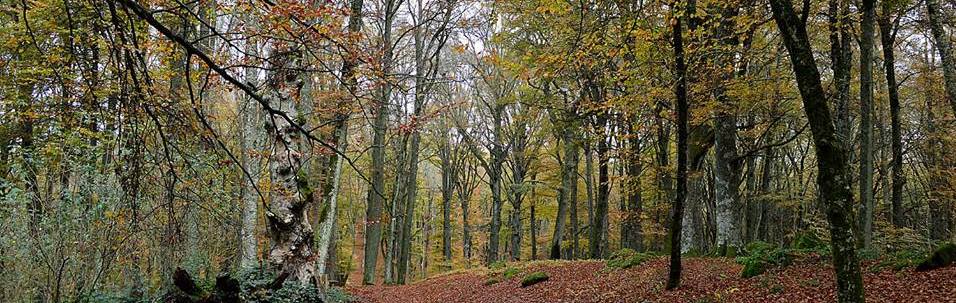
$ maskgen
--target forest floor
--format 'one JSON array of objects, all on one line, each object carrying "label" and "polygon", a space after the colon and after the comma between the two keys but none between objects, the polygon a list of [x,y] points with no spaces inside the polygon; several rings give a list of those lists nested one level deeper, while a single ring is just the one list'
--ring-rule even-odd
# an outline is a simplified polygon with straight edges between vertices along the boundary
[{"label": "forest floor", "polygon": [[[360,302],[439,302],[443,303],[464,302],[836,302],[832,267],[828,261],[817,257],[802,258],[785,267],[773,269],[764,274],[750,278],[742,278],[740,274],[742,267],[730,258],[685,258],[683,264],[683,278],[681,287],[675,291],[663,290],[668,268],[668,257],[658,257],[628,269],[606,270],[604,261],[541,261],[513,264],[509,266],[521,269],[519,274],[494,284],[489,283],[489,279],[501,276],[501,270],[477,269],[454,272],[433,277],[405,286],[369,286],[348,288],[349,292]],[[896,270],[892,268],[877,266],[877,262],[865,262],[864,267],[867,302],[956,302],[956,265],[927,272],[916,272],[911,269]],[[522,288],[521,281],[524,276],[534,271],[543,271],[549,275],[549,280]]]}]

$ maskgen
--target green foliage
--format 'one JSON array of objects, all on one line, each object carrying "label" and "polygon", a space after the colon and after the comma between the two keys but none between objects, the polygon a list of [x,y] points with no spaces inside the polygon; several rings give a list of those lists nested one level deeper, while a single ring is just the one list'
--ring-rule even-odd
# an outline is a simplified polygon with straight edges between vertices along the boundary
[{"label": "green foliage", "polygon": [[633,250],[625,248],[612,253],[606,263],[606,269],[626,269],[640,264],[654,257],[651,254],[639,253]]},{"label": "green foliage", "polygon": [[816,253],[820,255],[829,255],[830,249],[828,243],[822,239],[816,231],[812,229],[809,229],[798,234],[792,244],[792,248],[801,252]]},{"label": "green foliage", "polygon": [[548,274],[539,270],[538,272],[534,272],[527,275],[522,279],[521,283],[521,287],[525,287],[529,286],[548,280],[549,278]]},{"label": "green foliage", "polygon": [[326,302],[331,303],[345,303],[354,301],[353,297],[349,294],[343,289],[339,287],[330,287],[326,293]]},{"label": "green foliage", "polygon": [[492,276],[487,279],[484,284],[487,286],[493,285],[501,282],[501,279],[497,276]]},{"label": "green foliage", "polygon": [[901,270],[905,268],[911,268],[916,266],[926,259],[929,254],[926,250],[920,249],[909,249],[905,250],[901,250],[885,254],[880,262],[875,265],[871,270],[877,271],[883,268],[889,267],[897,270]]},{"label": "green foliage", "polygon": [[[281,289],[271,291],[268,286],[273,282],[275,278],[272,274],[257,270],[250,270],[237,273],[240,284],[240,298],[242,302],[273,303],[314,302],[322,302],[321,292],[314,285],[295,282],[286,282]],[[349,302],[349,297],[343,290],[339,289],[334,291],[329,291],[330,302]],[[341,299],[337,301],[332,298]]]},{"label": "green foliage", "polygon": [[788,250],[779,248],[775,245],[766,242],[756,241],[747,245],[743,256],[737,257],[736,261],[745,266],[741,274],[743,278],[750,278],[762,274],[768,269],[775,266],[784,266],[790,263],[790,258]]},{"label": "green foliage", "polygon": [[933,253],[933,254],[920,263],[916,268],[917,271],[926,271],[940,268],[948,266],[956,262],[956,244],[950,243],[944,243],[937,248]]},{"label": "green foliage", "polygon": [[505,269],[502,275],[505,279],[510,279],[514,277],[522,271],[518,268],[514,267],[507,267],[509,268]]}]

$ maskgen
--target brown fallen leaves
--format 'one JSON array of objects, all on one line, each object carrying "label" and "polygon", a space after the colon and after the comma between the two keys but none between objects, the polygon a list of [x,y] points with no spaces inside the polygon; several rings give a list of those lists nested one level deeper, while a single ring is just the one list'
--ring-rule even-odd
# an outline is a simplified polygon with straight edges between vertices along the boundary
[{"label": "brown fallen leaves", "polygon": [[[763,275],[748,279],[740,278],[741,266],[726,258],[685,258],[682,285],[677,291],[664,291],[667,268],[667,257],[661,257],[629,269],[614,271],[604,271],[604,263],[600,261],[552,262],[535,262],[525,265],[521,272],[545,271],[550,276],[549,280],[524,288],[519,287],[522,274],[492,285],[484,285],[491,273],[484,271],[464,272],[435,277],[406,286],[367,286],[348,289],[361,302],[439,302],[443,303],[464,302],[789,302],[836,302],[832,268],[827,261],[815,258],[800,259],[788,267],[772,270]],[[864,264],[867,302],[956,302],[956,265],[930,272],[896,271],[891,269],[871,270],[872,264]]]}]

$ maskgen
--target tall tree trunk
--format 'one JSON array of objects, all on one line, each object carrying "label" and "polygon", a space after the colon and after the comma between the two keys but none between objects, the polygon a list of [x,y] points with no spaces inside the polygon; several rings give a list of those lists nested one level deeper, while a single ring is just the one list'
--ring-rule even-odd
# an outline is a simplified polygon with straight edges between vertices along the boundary
[{"label": "tall tree trunk", "polygon": [[[734,102],[726,94],[726,87],[736,74],[731,70],[725,70],[721,73],[722,81],[715,89],[714,95],[718,103],[722,105],[723,110],[718,110],[715,116],[715,168],[716,232],[717,244],[720,255],[726,255],[732,251],[736,252],[742,245],[742,237],[741,226],[743,222],[742,213],[742,206],[739,202],[739,185],[741,181],[741,168],[742,162],[738,159],[737,142],[737,119]],[[717,34],[723,46],[727,48],[726,52],[719,54],[717,66],[733,66],[735,53],[732,51],[737,47],[738,41],[734,32],[735,24],[735,18],[738,13],[738,6],[730,2],[722,9],[720,24]]]},{"label": "tall tree trunk", "polygon": [[589,229],[590,233],[589,246],[590,258],[595,259],[603,258],[606,253],[607,249],[608,215],[610,187],[609,172],[609,161],[608,157],[609,147],[607,129],[607,118],[599,118],[598,126],[600,135],[597,139],[598,175],[597,197],[596,198],[592,218]]},{"label": "tall tree trunk", "polygon": [[447,129],[440,130],[441,140],[439,153],[442,184],[441,194],[442,204],[442,235],[443,259],[446,265],[450,267],[452,260],[452,239],[451,216],[451,202],[454,192],[454,187],[457,181],[455,175],[455,168],[452,167],[451,150],[451,141],[450,143]]},{"label": "tall tree trunk", "polygon": [[[258,207],[260,198],[255,189],[261,173],[260,159],[257,155],[259,150],[264,148],[263,136],[260,135],[263,122],[263,116],[258,108],[258,104],[250,97],[246,97],[246,103],[240,111],[241,115],[240,121],[241,133],[240,143],[242,150],[240,157],[242,167],[249,175],[243,177],[243,185],[241,193],[243,203],[240,234],[240,268],[254,268],[258,266],[256,228],[258,220]],[[245,81],[255,88],[258,82],[257,70],[251,68],[247,68],[244,75]],[[254,56],[258,51],[258,43],[250,37],[245,43],[245,53],[249,56]],[[248,18],[249,32],[253,26],[254,18]]]},{"label": "tall tree trunk", "polygon": [[[354,71],[358,62],[350,53],[342,63],[343,86],[349,95],[339,103],[338,110],[334,117],[334,126],[333,139],[329,143],[339,150],[331,155],[329,161],[330,166],[326,173],[326,185],[323,190],[324,200],[327,204],[325,211],[326,215],[322,220],[319,229],[320,233],[317,248],[319,257],[316,262],[323,287],[327,287],[334,275],[334,268],[329,268],[328,264],[335,264],[335,252],[334,233],[336,228],[338,197],[340,188],[343,162],[344,158],[342,154],[346,152],[348,144],[348,126],[349,110],[348,103],[357,93],[357,79]],[[360,35],[363,24],[363,0],[350,0],[349,5],[349,11],[348,34],[354,37]]]},{"label": "tall tree trunk", "polygon": [[272,181],[272,199],[266,210],[268,233],[272,241],[269,254],[269,262],[279,273],[279,277],[286,277],[286,281],[298,281],[311,284],[315,284],[315,273],[313,243],[313,231],[305,212],[312,200],[309,186],[302,176],[302,154],[299,150],[303,134],[299,133],[299,128],[288,119],[297,116],[295,108],[299,100],[304,78],[298,71],[301,54],[296,50],[281,48],[272,54],[276,64],[271,71],[263,91],[264,98],[274,105],[276,111],[269,113],[269,135],[273,141],[269,164]]},{"label": "tall tree trunk", "polygon": [[466,263],[470,265],[472,254],[472,241],[471,226],[469,222],[469,217],[470,211],[469,207],[471,196],[471,189],[467,186],[466,182],[459,182],[456,184],[458,192],[458,197],[461,204],[462,214],[462,246],[463,258],[465,259]]},{"label": "tall tree trunk", "polygon": [[[375,271],[382,234],[383,209],[385,197],[384,179],[385,145],[385,135],[387,130],[388,110],[391,91],[391,81],[383,78],[384,83],[379,90],[379,99],[375,107],[375,118],[373,122],[373,140],[371,148],[371,169],[370,177],[371,185],[368,192],[367,201],[365,243],[363,278],[363,284],[374,284]],[[383,74],[387,77],[390,73],[392,53],[391,40],[392,24],[394,16],[392,6],[394,0],[387,0],[386,16],[382,37],[382,43],[384,55],[383,64]]]},{"label": "tall tree trunk", "polygon": [[860,119],[861,144],[860,171],[860,187],[862,226],[864,248],[870,248],[872,244],[873,222],[875,203],[873,192],[874,159],[872,115],[873,107],[873,59],[874,37],[875,7],[875,0],[862,0],[862,12],[860,46],[860,96],[861,100]]},{"label": "tall tree trunk", "polygon": [[926,0],[927,15],[931,31],[934,38],[936,47],[940,57],[943,71],[946,95],[954,114],[956,116],[956,63],[954,60],[949,37],[943,28],[944,21],[939,0]]},{"label": "tall tree trunk", "polygon": [[628,133],[628,144],[626,168],[627,183],[623,183],[621,189],[626,195],[626,209],[624,215],[622,226],[622,244],[623,248],[629,248],[638,251],[643,251],[643,233],[641,223],[641,219],[643,206],[640,177],[642,166],[640,160],[640,145],[641,143],[633,126],[634,121],[626,121]]},{"label": "tall tree trunk", "polygon": [[[417,125],[413,126],[404,166],[408,168],[404,175],[405,193],[403,200],[405,213],[403,217],[402,228],[400,243],[400,248],[396,280],[397,284],[404,284],[409,264],[411,239],[411,228],[413,221],[417,196],[418,161],[421,138],[421,133]],[[423,35],[421,25],[412,31],[415,41],[415,82],[413,111],[415,120],[422,117],[425,109],[426,93],[426,81],[428,77],[425,65]]]},{"label": "tall tree trunk", "polygon": [[853,230],[853,195],[850,189],[850,172],[845,150],[836,136],[826,98],[807,33],[805,23],[794,10],[789,0],[770,0],[773,15],[790,57],[807,118],[809,122],[814,143],[818,169],[817,178],[819,201],[826,213],[830,225],[831,243],[837,286],[838,302],[865,302],[862,275],[855,247],[856,243]]},{"label": "tall tree trunk", "polygon": [[879,19],[880,36],[882,45],[885,76],[887,83],[891,121],[892,179],[891,206],[891,220],[895,227],[903,226],[902,192],[905,181],[903,171],[903,156],[901,131],[899,89],[895,73],[895,53],[896,23],[891,21],[895,9],[891,1],[882,1],[882,14]]},{"label": "tall tree trunk", "polygon": [[[576,176],[574,182],[568,190],[568,210],[571,240],[570,247],[566,252],[566,259],[577,259],[580,251],[580,230],[579,217],[578,213],[579,209],[577,180]],[[579,174],[577,165],[572,170],[575,175]]]},{"label": "tall tree trunk", "polygon": [[[529,221],[530,236],[531,254],[530,260],[538,260],[537,241],[538,224],[536,216],[536,201],[537,201],[535,193],[537,187],[532,187],[531,191],[531,195],[532,199],[529,209],[530,214]],[[532,184],[534,184],[536,180],[536,176],[534,173],[532,176]]]},{"label": "tall tree trunk", "polygon": [[[511,219],[511,261],[519,261],[521,257],[522,228],[521,211],[524,197],[525,177],[528,168],[525,166],[530,163],[525,161],[525,153],[523,144],[512,144],[512,154],[514,158],[512,162],[512,203],[513,209]],[[525,134],[522,132],[515,135],[520,137]],[[525,127],[519,127],[522,131]]]},{"label": "tall tree trunk", "polygon": [[505,161],[505,147],[503,142],[501,142],[503,132],[504,104],[496,104],[492,110],[493,128],[493,139],[490,149],[490,157],[487,169],[492,200],[491,219],[489,230],[488,251],[487,251],[485,263],[490,264],[498,260],[499,246],[500,241],[501,213],[503,204],[502,189],[503,162]]},{"label": "tall tree trunk", "polygon": [[577,170],[579,154],[578,149],[578,141],[575,134],[577,130],[573,121],[568,121],[561,131],[563,144],[563,160],[561,164],[561,187],[558,193],[558,208],[555,223],[554,233],[550,249],[550,259],[558,259],[562,258],[562,247],[565,229],[565,221],[568,216],[568,209],[576,198],[577,178]]},{"label": "tall tree trunk", "polygon": [[[851,142],[849,109],[850,95],[852,50],[850,45],[852,37],[850,36],[851,26],[849,7],[849,0],[829,0],[828,22],[830,45],[830,58],[834,76],[836,117],[835,122],[835,128],[838,136],[842,142]],[[843,148],[848,149],[853,145],[847,143]]]},{"label": "tall tree trunk", "polygon": [[666,289],[676,289],[680,284],[682,266],[681,261],[681,232],[684,208],[687,191],[688,171],[687,167],[688,161],[688,121],[689,107],[687,97],[687,86],[685,58],[682,34],[682,17],[676,12],[672,26],[672,43],[675,59],[675,73],[676,81],[675,92],[676,106],[675,110],[677,130],[677,152],[676,193],[671,213],[670,231],[670,259],[669,272]]},{"label": "tall tree trunk", "polygon": [[[597,240],[591,237],[597,235],[592,232],[597,232],[597,228],[595,224],[595,207],[594,173],[592,141],[592,138],[586,138],[584,141],[585,143],[582,150],[585,156],[585,165],[583,177],[585,182],[585,191],[587,215],[588,249],[588,255],[590,255],[592,248],[596,249],[596,246],[592,247],[591,240]],[[599,243],[593,243],[596,245]]]},{"label": "tall tree trunk", "polygon": [[385,240],[386,245],[384,251],[384,284],[396,284],[396,274],[398,270],[398,263],[401,258],[404,224],[406,220],[405,213],[406,202],[405,198],[407,193],[408,162],[405,160],[408,156],[408,135],[403,135],[394,137],[392,146],[396,149],[396,160],[397,166],[394,173],[394,178],[392,192],[392,196],[389,214],[390,218],[388,226],[388,233]]},{"label": "tall tree trunk", "polygon": [[[945,176],[941,171],[946,167],[944,153],[945,147],[941,139],[941,134],[937,128],[936,115],[934,111],[937,100],[930,88],[924,88],[926,118],[923,124],[928,137],[926,148],[927,165],[929,172],[929,190],[927,202],[930,210],[935,210],[929,212],[929,234],[931,239],[942,241],[950,240],[954,229],[954,225],[952,205],[940,188],[946,188],[946,181]],[[932,66],[930,56],[927,52],[923,61],[926,66]]]}]

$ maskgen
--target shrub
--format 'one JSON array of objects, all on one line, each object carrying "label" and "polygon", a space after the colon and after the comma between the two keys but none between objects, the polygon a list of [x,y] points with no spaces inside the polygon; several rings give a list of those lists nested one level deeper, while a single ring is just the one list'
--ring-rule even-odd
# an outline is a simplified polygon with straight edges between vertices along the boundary
[{"label": "shrub", "polygon": [[911,268],[916,266],[926,259],[930,255],[927,251],[920,249],[909,249],[905,250],[901,250],[887,253],[878,264],[871,269],[877,271],[886,267],[890,267],[896,270],[901,270],[905,268]]},{"label": "shrub", "polygon": [[747,245],[745,249],[745,255],[737,258],[736,261],[745,266],[741,274],[743,278],[750,278],[762,274],[768,269],[775,266],[784,266],[790,263],[790,258],[787,250],[779,248],[773,244],[757,241]]},{"label": "shrub", "polygon": [[631,249],[627,249],[626,248],[613,252],[606,262],[606,269],[626,269],[640,264],[654,257],[649,254],[639,253]]},{"label": "shrub", "polygon": [[484,284],[487,286],[493,285],[498,283],[502,281],[501,280],[500,278],[496,276],[492,276],[487,279]]},{"label": "shrub", "polygon": [[811,252],[823,255],[828,255],[830,250],[827,242],[823,240],[815,230],[810,229],[798,234],[793,243],[791,248],[804,252]]},{"label": "shrub", "polygon": [[502,274],[505,279],[510,279],[512,278],[521,272],[521,270],[515,267],[507,267]]},{"label": "shrub", "polygon": [[956,262],[956,244],[950,243],[944,243],[936,249],[932,255],[919,264],[916,268],[917,271],[926,271],[940,268],[948,266]]},{"label": "shrub", "polygon": [[329,303],[346,303],[354,301],[352,296],[343,289],[339,287],[330,287],[326,294],[326,298]]},{"label": "shrub", "polygon": [[538,271],[539,272],[534,272],[524,277],[521,282],[521,287],[525,287],[529,286],[548,280],[549,278],[548,274],[544,272]]},{"label": "shrub", "polygon": [[[281,288],[274,290],[270,290],[270,285],[275,279],[274,275],[260,270],[250,269],[241,271],[236,275],[239,281],[240,293],[240,302],[260,303],[311,302],[323,302],[320,294],[320,290],[313,285],[304,283],[290,282],[286,282]],[[348,295],[341,289],[330,290],[327,296],[329,302],[349,302]]]}]

